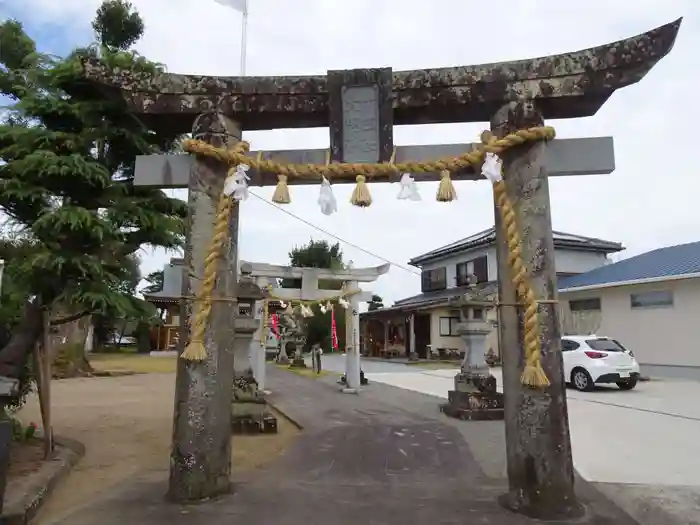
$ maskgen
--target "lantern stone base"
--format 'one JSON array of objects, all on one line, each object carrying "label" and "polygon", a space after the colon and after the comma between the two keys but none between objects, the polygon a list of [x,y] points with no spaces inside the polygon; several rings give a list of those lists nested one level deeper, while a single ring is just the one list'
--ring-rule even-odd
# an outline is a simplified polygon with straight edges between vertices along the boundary
[{"label": "lantern stone base", "polygon": [[270,410],[262,392],[258,388],[257,383],[250,373],[234,378],[233,400],[231,405],[232,425],[232,434],[244,434],[277,433],[277,420]]},{"label": "lantern stone base", "polygon": [[[360,371],[360,386],[364,386],[368,385],[369,382],[365,375],[363,371]],[[344,373],[338,381],[339,384],[343,385],[347,385],[347,381]]]},{"label": "lantern stone base", "polygon": [[472,372],[463,372],[455,375],[455,390],[448,391],[448,402],[440,406],[440,410],[448,416],[464,420],[504,420],[504,410],[503,395],[496,390],[496,378],[490,375]]},{"label": "lantern stone base", "polygon": [[292,362],[290,366],[290,368],[307,368],[307,366],[305,362],[303,357],[295,357]]},{"label": "lantern stone base", "polygon": [[240,402],[234,401],[232,404],[232,434],[260,434],[277,433],[277,419],[270,411],[266,403],[252,402]]}]

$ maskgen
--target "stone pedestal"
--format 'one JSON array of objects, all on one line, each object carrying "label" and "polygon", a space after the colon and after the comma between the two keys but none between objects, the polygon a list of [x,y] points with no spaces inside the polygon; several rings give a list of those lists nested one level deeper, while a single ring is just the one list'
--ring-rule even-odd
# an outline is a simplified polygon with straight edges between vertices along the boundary
[{"label": "stone pedestal", "polygon": [[290,366],[292,368],[307,368],[303,355],[301,346],[297,346],[297,348],[295,352],[294,357]]},{"label": "stone pedestal", "polygon": [[291,368],[307,368],[307,366],[305,362],[303,357],[296,357],[295,355],[295,357],[290,365]]},{"label": "stone pedestal", "polygon": [[504,420],[504,412],[503,395],[497,391],[497,383],[495,377],[491,375],[488,367],[484,359],[485,341],[490,329],[486,326],[481,326],[474,323],[464,322],[459,325],[458,332],[465,342],[467,347],[461,369],[454,379],[454,390],[448,392],[448,402],[440,406],[441,411],[449,416],[466,420]]},{"label": "stone pedestal", "polygon": [[280,343],[280,350],[278,355],[275,361],[280,364],[289,364],[290,360],[286,350],[286,346],[287,340],[283,337]]},{"label": "stone pedestal", "polygon": [[[346,377],[344,374],[338,381],[338,383],[346,387],[341,390],[345,393],[356,393],[360,391],[356,388],[348,387]],[[361,386],[365,386],[370,382],[366,378],[364,373],[361,369],[360,374],[360,382],[359,380]]]},{"label": "stone pedestal", "polygon": [[234,380],[234,388],[231,408],[232,434],[239,434],[277,433],[277,418],[272,414],[262,393],[257,387],[257,383],[252,376],[246,377],[241,377]]}]

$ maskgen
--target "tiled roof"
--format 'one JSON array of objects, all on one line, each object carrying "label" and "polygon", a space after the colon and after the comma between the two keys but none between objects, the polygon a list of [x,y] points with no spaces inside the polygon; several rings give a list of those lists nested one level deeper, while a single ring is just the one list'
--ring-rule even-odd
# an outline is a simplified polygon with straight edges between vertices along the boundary
[{"label": "tiled roof", "polygon": [[456,298],[464,294],[469,290],[481,293],[488,295],[496,292],[498,284],[494,281],[480,284],[470,289],[466,287],[455,287],[433,292],[427,292],[423,293],[396,301],[393,306],[366,312],[360,315],[366,316],[380,315],[392,312],[396,312],[431,306],[447,305],[451,299]]},{"label": "tiled roof", "polygon": [[657,249],[615,263],[600,267],[588,272],[560,280],[558,286],[559,290],[589,286],[595,286],[647,279],[682,276],[687,274],[700,273],[700,241]]},{"label": "tiled roof", "polygon": [[423,293],[396,301],[394,305],[403,307],[408,306],[415,306],[446,301],[451,298],[465,294],[468,290],[481,292],[494,286],[496,282],[491,282],[487,283],[483,283],[472,288],[464,287],[455,287],[433,292],[427,292]]},{"label": "tiled roof", "polygon": [[[495,226],[483,231],[482,231],[460,240],[415,257],[410,260],[408,264],[415,265],[419,265],[428,261],[478,247],[494,244],[496,239],[495,230]],[[621,251],[623,247],[620,243],[589,237],[556,231],[553,231],[553,238],[555,247],[560,248],[568,248],[586,250],[594,250],[604,253],[613,253]]]}]

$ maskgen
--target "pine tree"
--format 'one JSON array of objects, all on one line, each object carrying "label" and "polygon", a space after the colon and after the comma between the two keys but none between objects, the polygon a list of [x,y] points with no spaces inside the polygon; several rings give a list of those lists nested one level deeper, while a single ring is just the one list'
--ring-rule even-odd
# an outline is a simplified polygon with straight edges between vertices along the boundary
[{"label": "pine tree", "polygon": [[14,103],[0,125],[0,210],[31,239],[32,250],[22,261],[13,263],[16,277],[24,282],[29,294],[23,308],[22,321],[13,331],[11,339],[0,351],[0,375],[17,377],[42,332],[41,314],[47,309],[68,309],[75,314],[54,323],[59,323],[91,313],[127,316],[147,312],[148,305],[123,289],[123,283],[129,280],[130,265],[125,263],[141,248],[148,245],[171,249],[182,247],[186,203],[168,196],[161,190],[133,186],[134,156],[171,150],[180,137],[153,133],[128,112],[120,99],[106,100],[81,80],[81,57],[98,57],[110,66],[150,73],[161,68],[128,48],[141,37],[144,26],[140,17],[128,1],[110,0],[101,4],[93,24],[99,42],[59,59],[39,53],[34,42],[16,20],[0,24],[0,93],[10,97]]}]

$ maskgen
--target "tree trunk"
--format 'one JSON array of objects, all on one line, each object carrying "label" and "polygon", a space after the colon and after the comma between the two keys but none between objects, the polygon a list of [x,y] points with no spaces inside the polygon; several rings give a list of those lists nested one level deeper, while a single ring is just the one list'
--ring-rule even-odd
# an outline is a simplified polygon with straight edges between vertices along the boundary
[{"label": "tree trunk", "polygon": [[19,378],[22,372],[27,359],[32,353],[42,333],[42,318],[43,310],[38,301],[28,301],[24,308],[23,320],[13,332],[11,339],[5,347],[0,350],[0,375],[13,378]]}]

